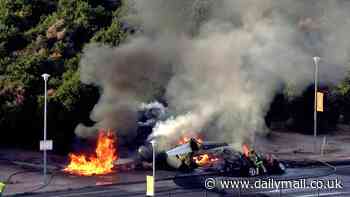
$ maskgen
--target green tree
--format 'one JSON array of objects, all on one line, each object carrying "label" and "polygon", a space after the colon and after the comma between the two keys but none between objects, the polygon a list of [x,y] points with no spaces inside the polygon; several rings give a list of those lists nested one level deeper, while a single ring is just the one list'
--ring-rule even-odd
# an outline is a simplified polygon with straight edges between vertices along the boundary
[{"label": "green tree", "polygon": [[[124,40],[125,34],[122,27],[119,1],[69,0],[0,0],[0,131],[10,130],[15,132],[6,133],[8,137],[4,140],[0,137],[0,144],[11,144],[15,140],[20,147],[28,147],[37,148],[35,144],[41,137],[44,86],[41,74],[45,72],[51,75],[48,85],[49,93],[49,112],[50,135],[55,137],[58,150],[68,151],[66,144],[67,140],[72,139],[74,135],[74,129],[79,122],[90,123],[89,114],[99,97],[99,93],[96,87],[81,84],[79,74],[79,62],[83,47],[90,42],[99,42],[115,46]],[[20,132],[23,138],[18,140],[16,131]]]},{"label": "green tree", "polygon": [[118,46],[126,37],[126,32],[122,29],[122,25],[120,21],[116,21],[116,20],[112,22],[111,26],[105,29],[103,29],[96,33],[94,37],[92,39],[93,42],[97,42],[107,44],[114,46]]}]

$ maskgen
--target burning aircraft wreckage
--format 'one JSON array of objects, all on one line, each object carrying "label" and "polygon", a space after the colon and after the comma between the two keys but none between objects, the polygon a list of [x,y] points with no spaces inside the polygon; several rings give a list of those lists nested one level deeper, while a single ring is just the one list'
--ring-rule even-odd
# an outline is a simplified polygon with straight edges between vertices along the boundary
[{"label": "burning aircraft wreckage", "polygon": [[[276,174],[281,174],[285,172],[285,166],[275,156],[270,154],[264,155],[257,153],[246,144],[244,144],[242,152],[235,150],[229,145],[225,143],[204,141],[199,138],[189,138],[185,139],[185,143],[181,143],[174,148],[167,151],[159,152],[156,156],[156,166],[160,169],[164,169],[177,170],[184,173],[189,172],[212,172],[218,174],[229,176],[240,176],[244,177],[249,176],[254,176]],[[152,162],[152,144],[139,147],[139,158],[141,161]]]},{"label": "burning aircraft wreckage", "polygon": [[[190,135],[181,137],[170,149],[163,151],[157,151],[156,158],[156,169],[177,171],[182,174],[191,173],[195,173],[199,175],[202,173],[213,173],[220,175],[239,177],[251,177],[264,175],[281,174],[285,173],[285,166],[274,156],[270,154],[264,155],[257,153],[247,144],[243,144],[241,151],[238,151],[228,144],[224,142],[218,142],[204,141],[202,136],[196,135]],[[116,135],[110,130],[99,130],[95,152],[93,155],[79,154],[69,154],[69,163],[63,171],[70,174],[82,176],[89,176],[111,174],[123,169],[118,169],[117,163],[119,153],[118,152]],[[151,132],[153,127],[158,120],[164,116],[165,112],[162,108],[156,107],[141,109],[142,115],[140,118],[141,122],[138,122],[140,128],[143,133],[139,137],[139,141],[143,140],[144,143],[137,148],[137,153],[132,162],[132,170],[149,169],[151,165],[153,153],[153,148],[147,137]]]}]

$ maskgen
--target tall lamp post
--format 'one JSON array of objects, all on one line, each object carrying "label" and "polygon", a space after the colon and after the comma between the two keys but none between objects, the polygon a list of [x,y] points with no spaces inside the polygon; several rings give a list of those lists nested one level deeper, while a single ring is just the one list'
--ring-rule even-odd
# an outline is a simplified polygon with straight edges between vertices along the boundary
[{"label": "tall lamp post", "polygon": [[314,151],[316,151],[316,147],[317,139],[316,140],[317,134],[317,100],[318,82],[318,69],[320,58],[321,57],[315,56],[313,59],[315,67],[314,74]]},{"label": "tall lamp post", "polygon": [[[44,106],[44,140],[43,138],[44,142],[45,143],[47,139],[47,82],[50,75],[46,73],[45,73],[41,75],[43,77],[45,84],[45,92],[44,99],[45,97]],[[47,155],[46,148],[44,148],[43,153],[43,164],[44,184],[46,184],[47,166]]]}]

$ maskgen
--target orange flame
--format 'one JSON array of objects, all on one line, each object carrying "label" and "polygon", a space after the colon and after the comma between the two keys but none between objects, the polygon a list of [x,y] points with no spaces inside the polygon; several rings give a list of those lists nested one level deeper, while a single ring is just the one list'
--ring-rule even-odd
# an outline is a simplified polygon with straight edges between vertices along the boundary
[{"label": "orange flame", "polygon": [[208,154],[202,154],[200,155],[195,156],[194,155],[193,160],[197,165],[202,166],[213,163],[214,162],[219,160],[218,158]]},{"label": "orange flame", "polygon": [[178,144],[184,144],[190,141],[190,138],[186,136],[183,136],[183,138],[182,136],[178,142]]},{"label": "orange flame", "polygon": [[70,162],[68,166],[63,171],[73,174],[81,175],[86,176],[98,175],[111,173],[114,166],[114,161],[117,160],[116,147],[115,149],[116,138],[114,134],[110,130],[106,132],[102,129],[99,133],[97,141],[97,146],[95,152],[96,155],[87,156],[83,154],[72,154],[74,153],[69,154]]},{"label": "orange flame", "polygon": [[249,157],[249,151],[250,153],[249,146],[247,144],[243,144],[242,146],[242,150],[243,154],[247,157]]},{"label": "orange flame", "polygon": [[191,138],[194,138],[196,140],[198,141],[196,142],[203,143],[203,140],[201,136],[197,135],[186,135],[182,137],[181,137],[179,141],[178,140],[178,144],[179,144],[181,145],[186,143],[190,141]]}]

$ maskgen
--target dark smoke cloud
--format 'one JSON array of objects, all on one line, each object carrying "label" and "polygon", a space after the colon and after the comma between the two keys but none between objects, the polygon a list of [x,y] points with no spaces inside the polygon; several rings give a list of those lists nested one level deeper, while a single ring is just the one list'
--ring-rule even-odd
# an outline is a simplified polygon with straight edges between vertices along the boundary
[{"label": "dark smoke cloud", "polygon": [[[129,1],[129,13],[125,19],[142,30],[138,35],[130,37],[126,43],[116,48],[97,45],[90,45],[85,49],[81,64],[81,81],[101,87],[102,96],[92,113],[91,118],[97,122],[95,127],[112,127],[132,135],[136,108],[142,102],[146,102],[154,95],[155,87],[165,88],[170,111],[175,112],[173,117],[156,125],[152,136],[166,136],[172,140],[186,132],[206,132],[207,136],[231,142],[238,146],[244,141],[249,141],[255,132],[265,132],[264,117],[275,94],[285,84],[291,85],[300,92],[313,81],[313,67],[312,57],[317,55],[322,57],[321,68],[322,82],[333,82],[341,79],[347,69],[350,41],[347,34],[350,29],[350,2],[345,1],[287,0],[282,1],[266,0],[146,0]],[[76,133],[83,135],[88,129],[80,127]],[[167,142],[160,142],[164,148]]]},{"label": "dark smoke cloud", "polygon": [[[96,44],[92,44],[86,47],[84,51],[84,55],[80,63],[81,81],[87,84],[92,84],[100,87],[101,97],[91,113],[91,119],[97,123],[93,128],[86,128],[83,124],[77,127],[76,132],[79,136],[88,137],[95,134],[98,128],[110,128],[117,129],[120,135],[132,138],[135,129],[138,107],[141,103],[146,102],[153,98],[155,91],[165,83],[169,77],[168,69],[162,65],[167,65],[168,60],[166,48],[151,40],[146,38],[136,38],[131,42],[127,43],[117,48],[113,48],[106,46]],[[162,53],[161,58],[157,57]]]}]

